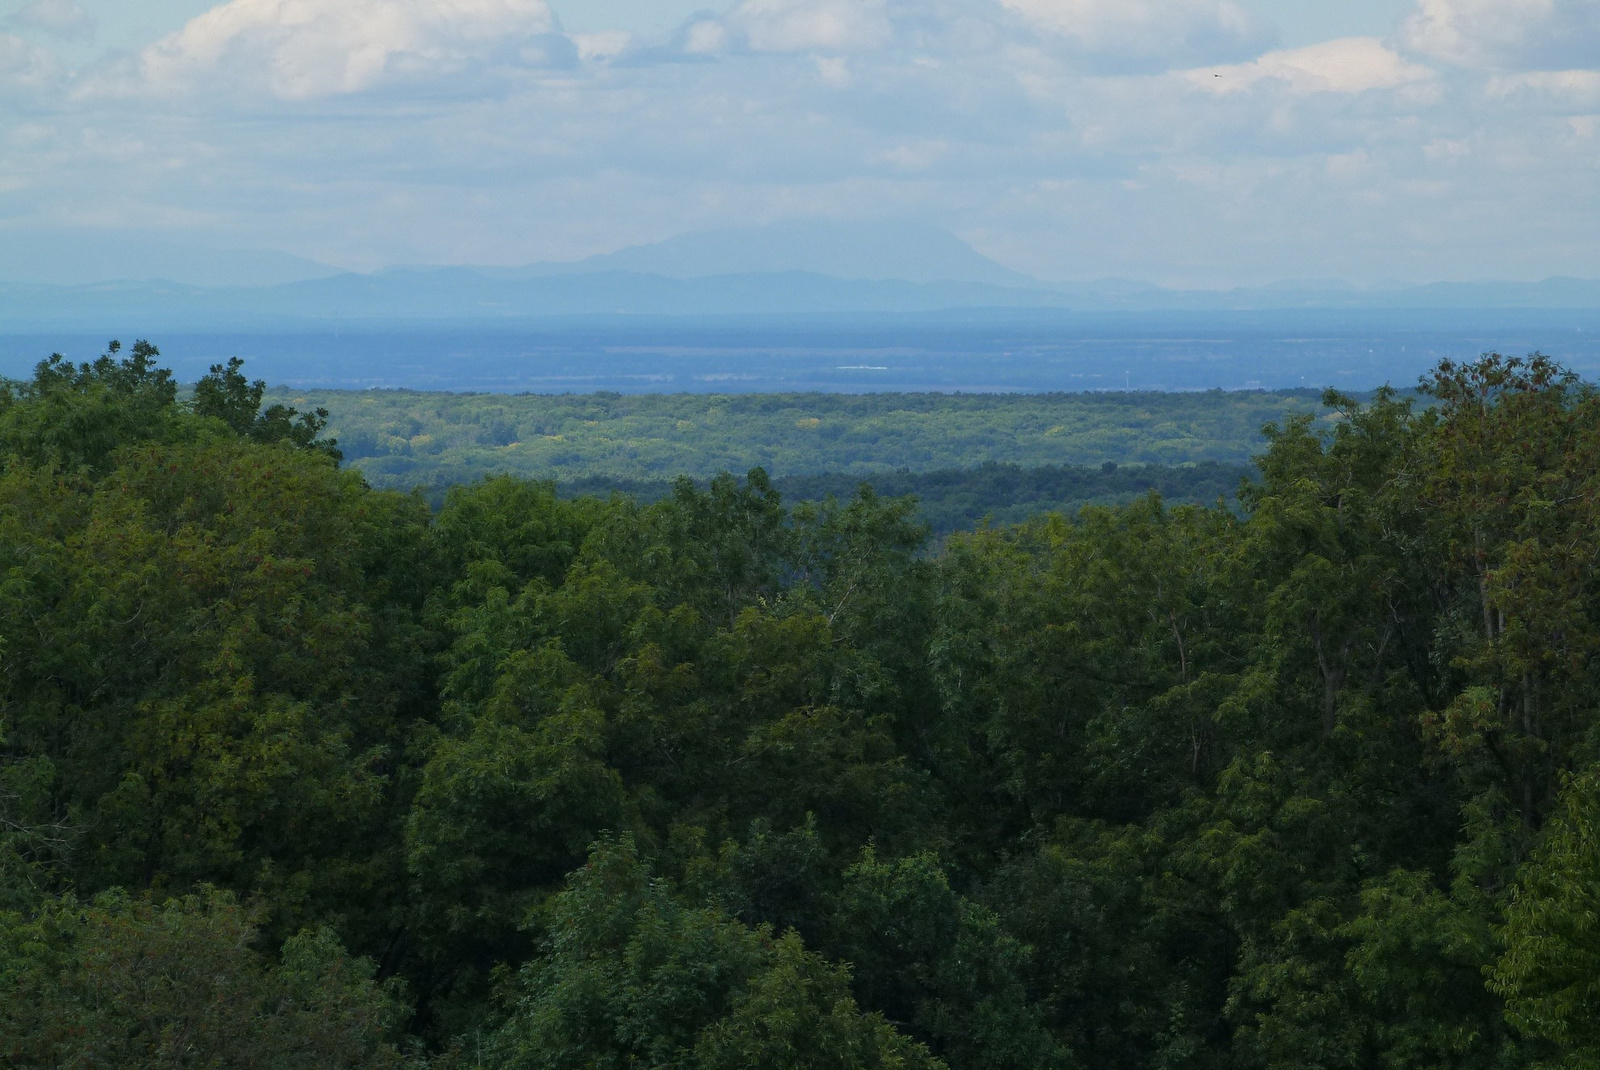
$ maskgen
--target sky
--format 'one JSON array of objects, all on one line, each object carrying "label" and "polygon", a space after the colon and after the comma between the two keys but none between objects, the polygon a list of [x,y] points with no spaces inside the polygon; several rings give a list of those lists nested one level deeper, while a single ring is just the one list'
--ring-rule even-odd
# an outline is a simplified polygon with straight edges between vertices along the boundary
[{"label": "sky", "polygon": [[358,271],[399,264],[509,264],[574,259],[695,230],[808,219],[909,221],[942,227],[1008,267],[1046,279],[1130,278],[1204,289],[1310,279],[1380,282],[1600,276],[1600,0],[460,0],[0,0],[0,273],[25,276],[28,253],[53,240],[136,260],[141,244],[272,250]]}]

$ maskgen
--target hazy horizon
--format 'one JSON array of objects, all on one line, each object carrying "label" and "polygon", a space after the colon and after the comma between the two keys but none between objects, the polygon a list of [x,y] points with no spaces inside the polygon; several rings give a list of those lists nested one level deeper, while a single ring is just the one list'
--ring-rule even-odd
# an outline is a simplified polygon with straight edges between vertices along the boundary
[{"label": "hazy horizon", "polygon": [[707,317],[593,316],[478,325],[419,322],[302,323],[295,327],[164,328],[133,314],[97,333],[79,327],[26,334],[0,332],[0,376],[22,377],[52,350],[79,361],[102,353],[107,338],[147,338],[161,347],[163,363],[186,383],[233,355],[245,359],[247,371],[275,384],[341,389],[396,388],[458,392],[549,393],[988,392],[1251,389],[1411,387],[1441,359],[1470,360],[1489,350],[1520,356],[1538,349],[1590,379],[1600,378],[1600,310],[1281,310],[1230,312],[1150,311],[1094,314],[1024,309],[983,314],[955,311],[871,315]]}]

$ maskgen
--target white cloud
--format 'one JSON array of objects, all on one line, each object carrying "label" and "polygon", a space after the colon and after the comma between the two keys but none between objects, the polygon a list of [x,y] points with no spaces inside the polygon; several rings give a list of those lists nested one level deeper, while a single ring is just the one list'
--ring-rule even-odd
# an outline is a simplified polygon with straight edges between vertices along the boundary
[{"label": "white cloud", "polygon": [[289,100],[365,91],[389,80],[462,73],[486,59],[516,60],[519,48],[557,31],[554,18],[545,0],[232,0],[193,19],[179,31],[148,47],[140,57],[140,72],[146,85],[159,90],[185,89],[218,78],[234,84],[258,83],[272,94]]},{"label": "white cloud", "polygon": [[728,15],[728,21],[743,32],[751,50],[769,52],[850,51],[878,48],[888,43],[893,35],[882,0],[745,0]]},{"label": "white cloud", "polygon": [[906,171],[926,171],[947,154],[950,148],[947,142],[940,140],[899,144],[877,154],[877,159],[898,169]]},{"label": "white cloud", "polygon": [[1520,96],[1535,96],[1574,106],[1586,107],[1600,105],[1600,70],[1535,71],[1494,77],[1489,80],[1487,88],[1490,96],[1501,98],[1512,98]]},{"label": "white cloud", "polygon": [[16,35],[0,34],[0,89],[20,90],[39,89],[53,82],[58,74],[58,66],[53,55],[46,50]]},{"label": "white cloud", "polygon": [[599,32],[571,34],[571,38],[579,59],[585,61],[614,59],[631,51],[636,45],[636,37],[628,31],[599,31]]},{"label": "white cloud", "polygon": [[853,80],[848,61],[845,57],[836,55],[815,56],[816,66],[819,80],[822,84],[835,88],[845,88],[851,85]]},{"label": "white cloud", "polygon": [[1431,69],[1407,62],[1375,38],[1345,38],[1301,48],[1270,52],[1248,63],[1191,70],[1184,75],[1194,86],[1213,93],[1226,94],[1244,91],[1266,80],[1280,81],[1293,93],[1357,93],[1380,89],[1389,89],[1427,80],[1433,76]]},{"label": "white cloud", "polygon": [[38,30],[64,38],[88,38],[94,35],[94,21],[83,7],[72,0],[36,0],[19,9],[9,20],[16,26]]},{"label": "white cloud", "polygon": [[1083,54],[1116,63],[1142,63],[1146,65],[1163,60],[1194,61],[1241,58],[1257,51],[1271,40],[1270,27],[1232,0],[999,0],[1000,4],[1034,26],[1059,37]]},{"label": "white cloud", "polygon": [[1401,40],[1408,49],[1460,66],[1511,69],[1557,69],[1593,66],[1600,62],[1600,4],[1593,0],[1418,0],[1417,9],[1402,25]]},{"label": "white cloud", "polygon": [[744,0],[722,17],[692,20],[680,36],[680,49],[688,54],[707,56],[733,51],[764,53],[845,53],[884,48],[894,37],[884,0]]},{"label": "white cloud", "polygon": [[732,35],[725,24],[715,19],[705,19],[692,22],[682,33],[681,50],[689,55],[702,56],[712,56],[728,51],[732,44]]}]

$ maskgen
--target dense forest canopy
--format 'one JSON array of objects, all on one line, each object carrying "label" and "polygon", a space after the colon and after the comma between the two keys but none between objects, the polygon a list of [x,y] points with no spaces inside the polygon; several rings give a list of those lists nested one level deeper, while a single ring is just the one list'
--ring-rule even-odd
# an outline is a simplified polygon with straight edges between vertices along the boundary
[{"label": "dense forest canopy", "polygon": [[55,359],[0,392],[0,1055],[11,1066],[913,1067],[1478,1068],[1600,1065],[1600,679],[1599,395],[1543,356],[1439,365],[1419,405],[1388,390],[1275,423],[1236,508],[1167,505],[1158,497],[955,535],[931,553],[911,502],[869,492],[790,505],[763,471],[678,484],[659,501],[558,497],[548,484],[501,476],[454,488],[439,510],[343,469],[321,414],[270,406],[237,365],[218,366],[186,400],[143,343],[83,366]]},{"label": "dense forest canopy", "polygon": [[443,486],[501,473],[565,483],[582,480],[668,480],[684,475],[706,480],[721,471],[743,472],[758,465],[776,477],[830,473],[858,477],[905,469],[915,473],[999,463],[1026,467],[1117,464],[1166,465],[1207,462],[1242,466],[1263,447],[1261,425],[1299,414],[1326,415],[1310,390],[1169,393],[1135,392],[1007,394],[874,393],[870,394],[462,394],[400,390],[341,391],[276,389],[267,395],[275,404],[322,407],[347,459],[378,487]]}]

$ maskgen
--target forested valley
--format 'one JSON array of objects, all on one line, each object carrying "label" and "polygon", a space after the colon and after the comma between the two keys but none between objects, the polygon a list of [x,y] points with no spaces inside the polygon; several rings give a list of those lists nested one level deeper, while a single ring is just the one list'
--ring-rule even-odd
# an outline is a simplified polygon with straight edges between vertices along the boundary
[{"label": "forested valley", "polygon": [[763,471],[678,484],[658,500],[558,496],[550,484],[497,476],[454,487],[436,510],[423,494],[375,489],[341,462],[321,414],[277,403],[230,362],[184,394],[142,342],[83,365],[54,358],[0,392],[0,1062],[15,1067],[927,1068],[1487,1068],[1600,1066],[1600,394],[1543,356],[1440,364],[1416,399],[1387,390],[1279,421],[1232,505],[1166,505],[1158,496],[929,539],[911,501],[869,491],[789,503]]}]

